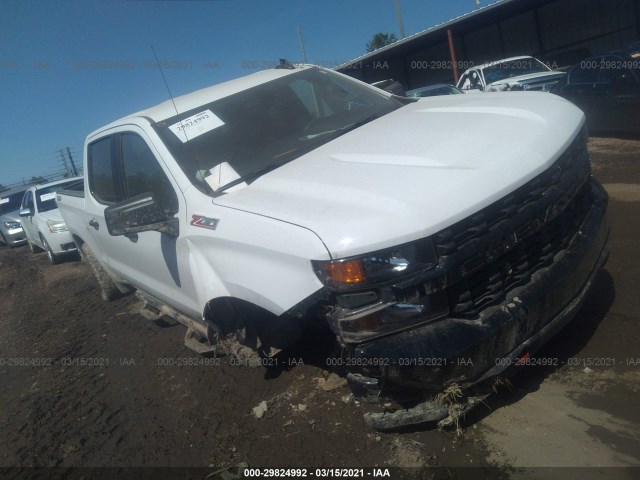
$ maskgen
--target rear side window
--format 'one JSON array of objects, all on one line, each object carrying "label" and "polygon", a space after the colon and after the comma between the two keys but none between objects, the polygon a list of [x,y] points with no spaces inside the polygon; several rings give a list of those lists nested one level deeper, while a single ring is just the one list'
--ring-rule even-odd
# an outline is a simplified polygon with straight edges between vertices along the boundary
[{"label": "rear side window", "polygon": [[112,147],[112,140],[110,136],[89,144],[88,149],[89,183],[92,194],[100,201],[104,203],[117,203],[117,195],[115,185],[115,179],[113,166]]},{"label": "rear side window", "polygon": [[145,141],[135,133],[122,133],[121,141],[122,162],[126,196],[128,198],[140,194],[151,192],[166,212],[174,213],[178,212],[178,200],[174,190],[156,158]]}]

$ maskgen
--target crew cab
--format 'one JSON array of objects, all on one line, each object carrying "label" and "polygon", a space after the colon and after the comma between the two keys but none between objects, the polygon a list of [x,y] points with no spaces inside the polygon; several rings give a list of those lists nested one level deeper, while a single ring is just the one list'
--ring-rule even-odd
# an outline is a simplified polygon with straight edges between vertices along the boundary
[{"label": "crew cab", "polygon": [[19,213],[21,225],[32,253],[44,250],[51,264],[56,264],[67,254],[76,251],[76,246],[58,210],[55,199],[57,191],[61,189],[72,189],[82,184],[82,176],[56,181],[41,185],[31,186],[24,194]]},{"label": "crew cab", "polygon": [[481,91],[485,92],[530,90],[535,91],[549,91],[561,79],[565,76],[565,72],[555,71],[536,58],[528,56],[517,56],[494,61],[471,67],[462,74],[458,82],[457,87],[466,92],[474,92]]},{"label": "crew cab", "polygon": [[583,112],[563,98],[541,93],[455,95],[418,99],[400,98],[338,73],[311,66],[283,65],[185,95],[113,122],[88,135],[84,149],[85,192],[58,191],[57,204],[76,243],[96,274],[105,300],[134,288],[145,303],[141,312],[148,319],[167,314],[188,327],[184,343],[195,350],[245,355],[248,350],[271,356],[298,340],[308,323],[325,323],[343,348],[348,381],[357,398],[371,402],[403,401],[395,412],[370,412],[366,420],[376,428],[446,420],[452,416],[437,395],[447,388],[461,389],[456,401],[470,408],[491,389],[491,382],[553,335],[575,315],[610,248],[606,193],[590,172]]}]

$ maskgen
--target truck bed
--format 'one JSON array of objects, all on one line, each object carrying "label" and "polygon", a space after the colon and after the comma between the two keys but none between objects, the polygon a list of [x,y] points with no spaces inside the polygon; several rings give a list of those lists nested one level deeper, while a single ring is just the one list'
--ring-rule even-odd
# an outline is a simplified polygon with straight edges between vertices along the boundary
[{"label": "truck bed", "polygon": [[59,210],[64,219],[68,229],[75,236],[83,225],[86,223],[85,216],[85,201],[84,182],[79,182],[71,186],[73,187],[61,190],[56,193],[56,201]]}]

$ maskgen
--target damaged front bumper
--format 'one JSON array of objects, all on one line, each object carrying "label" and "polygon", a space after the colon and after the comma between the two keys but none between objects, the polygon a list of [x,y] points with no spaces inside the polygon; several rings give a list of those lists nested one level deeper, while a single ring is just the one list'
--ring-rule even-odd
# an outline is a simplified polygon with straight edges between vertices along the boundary
[{"label": "damaged front bumper", "polygon": [[[414,409],[401,411],[395,418],[387,414],[367,418],[377,428],[393,428],[406,424],[440,420],[448,415],[446,408],[434,401],[447,387],[455,386],[469,392],[480,392],[468,396],[472,403],[482,400],[495,377],[507,374],[567,324],[575,316],[598,272],[606,262],[610,248],[610,230],[606,215],[608,196],[596,179],[590,178],[576,197],[584,204],[574,232],[566,235],[565,243],[557,243],[558,248],[544,266],[533,268],[526,282],[504,290],[499,301],[484,303],[486,295],[466,311],[459,309],[461,301],[452,301],[452,293],[448,293],[447,315],[422,303],[408,310],[405,304],[385,305],[378,312],[399,320],[408,315],[425,315],[422,323],[409,329],[362,342],[342,342],[348,351],[347,378],[356,397],[371,402],[391,400],[419,403]],[[557,223],[568,222],[570,217],[575,221],[576,212],[568,209],[564,215],[553,219]],[[429,296],[437,306],[443,304],[437,299],[442,292]],[[333,325],[340,321],[334,312]],[[517,269],[514,262],[509,268]],[[547,235],[543,230],[538,235]]]}]

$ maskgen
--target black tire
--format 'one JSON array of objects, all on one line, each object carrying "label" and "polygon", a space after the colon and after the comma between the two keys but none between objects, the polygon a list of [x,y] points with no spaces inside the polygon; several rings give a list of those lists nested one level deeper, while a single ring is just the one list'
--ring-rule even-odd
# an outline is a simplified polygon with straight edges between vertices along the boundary
[{"label": "black tire", "polygon": [[32,243],[31,241],[27,240],[30,251],[34,254],[41,252],[42,250],[40,247]]},{"label": "black tire", "polygon": [[101,289],[101,296],[104,301],[111,301],[121,296],[121,292],[109,275],[100,264],[87,244],[85,242],[81,247],[82,255],[83,257],[91,267]]},{"label": "black tire", "polygon": [[40,237],[44,247],[45,252],[46,251],[49,262],[53,265],[58,264],[60,261],[60,257],[52,252],[52,251],[45,238],[41,236],[42,237]]}]

